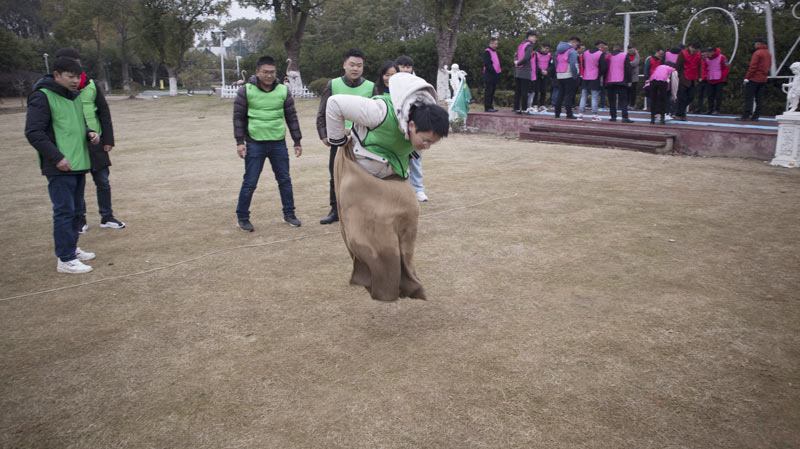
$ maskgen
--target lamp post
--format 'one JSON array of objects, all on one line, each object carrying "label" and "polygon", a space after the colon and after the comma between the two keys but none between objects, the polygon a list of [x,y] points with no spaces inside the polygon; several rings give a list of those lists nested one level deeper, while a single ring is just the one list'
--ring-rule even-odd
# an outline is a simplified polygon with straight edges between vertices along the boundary
[{"label": "lamp post", "polygon": [[241,74],[239,65],[239,61],[242,57],[243,56],[237,55],[236,58],[236,73],[237,77],[242,76],[239,74]]},{"label": "lamp post", "polygon": [[48,59],[49,54],[45,53],[43,55],[46,67],[46,73],[50,73]]},{"label": "lamp post", "polygon": [[224,61],[224,51],[225,53],[224,44],[224,39],[226,32],[223,30],[212,31],[212,36],[217,37],[218,35],[220,42],[220,48],[221,70],[221,75],[222,83],[221,96],[223,95],[222,91],[223,91],[225,84]]},{"label": "lamp post", "polygon": [[616,15],[624,15],[624,37],[623,52],[627,52],[628,47],[630,39],[630,16],[634,14],[655,14],[659,11],[653,10],[646,11],[626,12],[616,13]]}]

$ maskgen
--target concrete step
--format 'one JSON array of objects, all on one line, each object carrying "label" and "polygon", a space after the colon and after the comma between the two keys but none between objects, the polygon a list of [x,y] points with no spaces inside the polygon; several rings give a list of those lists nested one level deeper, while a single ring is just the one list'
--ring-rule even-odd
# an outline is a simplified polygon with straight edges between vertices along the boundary
[{"label": "concrete step", "polygon": [[580,134],[568,132],[537,131],[525,132],[520,133],[519,139],[524,140],[551,143],[558,143],[575,144],[589,146],[621,148],[662,154],[670,150],[671,146],[666,139],[660,141],[598,135]]},{"label": "concrete step", "polygon": [[635,124],[622,124],[605,121],[603,122],[570,122],[564,123],[553,121],[552,122],[535,124],[529,127],[529,131],[542,132],[550,132],[571,133],[642,140],[650,140],[664,142],[667,138],[676,138],[676,133],[668,130],[662,130],[652,129],[652,127]]}]

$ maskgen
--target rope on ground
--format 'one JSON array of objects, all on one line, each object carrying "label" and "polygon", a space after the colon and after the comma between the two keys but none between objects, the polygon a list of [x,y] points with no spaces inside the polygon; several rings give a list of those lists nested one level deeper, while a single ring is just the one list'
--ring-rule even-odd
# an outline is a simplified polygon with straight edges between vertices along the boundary
[{"label": "rope on ground", "polygon": [[[260,243],[243,245],[216,250],[210,252],[193,258],[154,268],[138,272],[104,278],[92,281],[35,292],[27,293],[0,299],[1,302],[71,289],[109,281],[148,274],[199,260],[220,253],[242,249],[259,247],[301,240],[309,238],[321,237],[334,234],[339,234],[339,231],[332,231],[319,234],[306,235],[292,238]],[[495,201],[512,198],[519,195],[515,192],[513,195],[502,197],[489,199],[472,204],[453,208],[428,214],[421,215],[423,218],[478,206],[491,201]]]}]

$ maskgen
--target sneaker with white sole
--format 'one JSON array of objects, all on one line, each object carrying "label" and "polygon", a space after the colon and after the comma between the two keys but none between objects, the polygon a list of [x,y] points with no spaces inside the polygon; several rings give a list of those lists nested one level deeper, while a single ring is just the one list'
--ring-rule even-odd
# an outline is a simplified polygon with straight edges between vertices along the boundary
[{"label": "sneaker with white sole", "polygon": [[102,217],[100,227],[103,228],[120,229],[125,228],[125,223],[122,222],[116,219],[112,216],[113,217]]},{"label": "sneaker with white sole", "polygon": [[672,120],[673,118],[671,114],[666,114],[665,116],[665,120],[668,121]]},{"label": "sneaker with white sole", "polygon": [[583,114],[578,114],[577,119],[578,120],[583,120]]},{"label": "sneaker with white sole", "polygon": [[301,225],[301,221],[293,214],[286,214],[288,215],[284,215],[283,221],[293,227],[300,227]]},{"label": "sneaker with white sole", "polygon": [[79,234],[83,234],[88,230],[88,226],[85,215],[84,215],[80,217],[79,218]]},{"label": "sneaker with white sole", "polygon": [[96,254],[91,252],[86,252],[79,248],[76,248],[75,254],[78,259],[82,262],[92,260],[96,258]]},{"label": "sneaker with white sole", "polygon": [[70,261],[64,262],[59,259],[57,266],[57,272],[62,273],[75,274],[79,274],[88,273],[92,271],[92,267],[84,264],[78,259],[74,259]]},{"label": "sneaker with white sole", "polygon": [[599,116],[595,115],[593,115],[592,120],[594,122],[602,121],[602,120]]},{"label": "sneaker with white sole", "polygon": [[428,198],[424,191],[420,191],[416,192],[416,197],[419,202],[427,202],[428,200]]}]

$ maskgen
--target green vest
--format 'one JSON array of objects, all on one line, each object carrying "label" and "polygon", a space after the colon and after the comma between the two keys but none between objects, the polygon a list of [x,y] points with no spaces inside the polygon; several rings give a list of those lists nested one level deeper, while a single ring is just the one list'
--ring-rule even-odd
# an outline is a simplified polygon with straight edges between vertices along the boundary
[{"label": "green vest", "polygon": [[275,88],[268,93],[251,83],[246,83],[246,94],[248,106],[248,135],[252,140],[261,141],[267,141],[284,140],[286,133],[284,118],[284,103],[288,94],[286,86],[277,82]]},{"label": "green vest", "polygon": [[89,170],[91,167],[88,149],[86,126],[81,102],[77,99],[73,101],[45,88],[40,89],[47,97],[51,115],[51,121],[58,149],[67,159],[70,163],[73,171]]},{"label": "green vest", "polygon": [[367,150],[388,160],[395,173],[403,178],[408,178],[408,167],[410,154],[414,151],[414,147],[405,137],[403,133],[399,128],[399,124],[389,93],[374,97],[373,98],[383,100],[387,106],[387,114],[383,122],[376,128],[369,130],[365,138],[363,139],[362,144]]},{"label": "green vest", "polygon": [[83,111],[87,126],[91,129],[95,131],[100,135],[102,135],[102,128],[97,115],[96,99],[97,95],[97,87],[93,80],[89,80],[86,86],[82,89],[78,98],[81,102],[83,106]]},{"label": "green vest", "polygon": [[[350,87],[343,81],[342,76],[331,80],[331,87],[332,95],[342,94],[359,96],[367,98],[371,98],[374,87],[374,83],[370,81],[365,81],[357,87]],[[352,129],[352,122],[345,120],[345,129]]]}]

